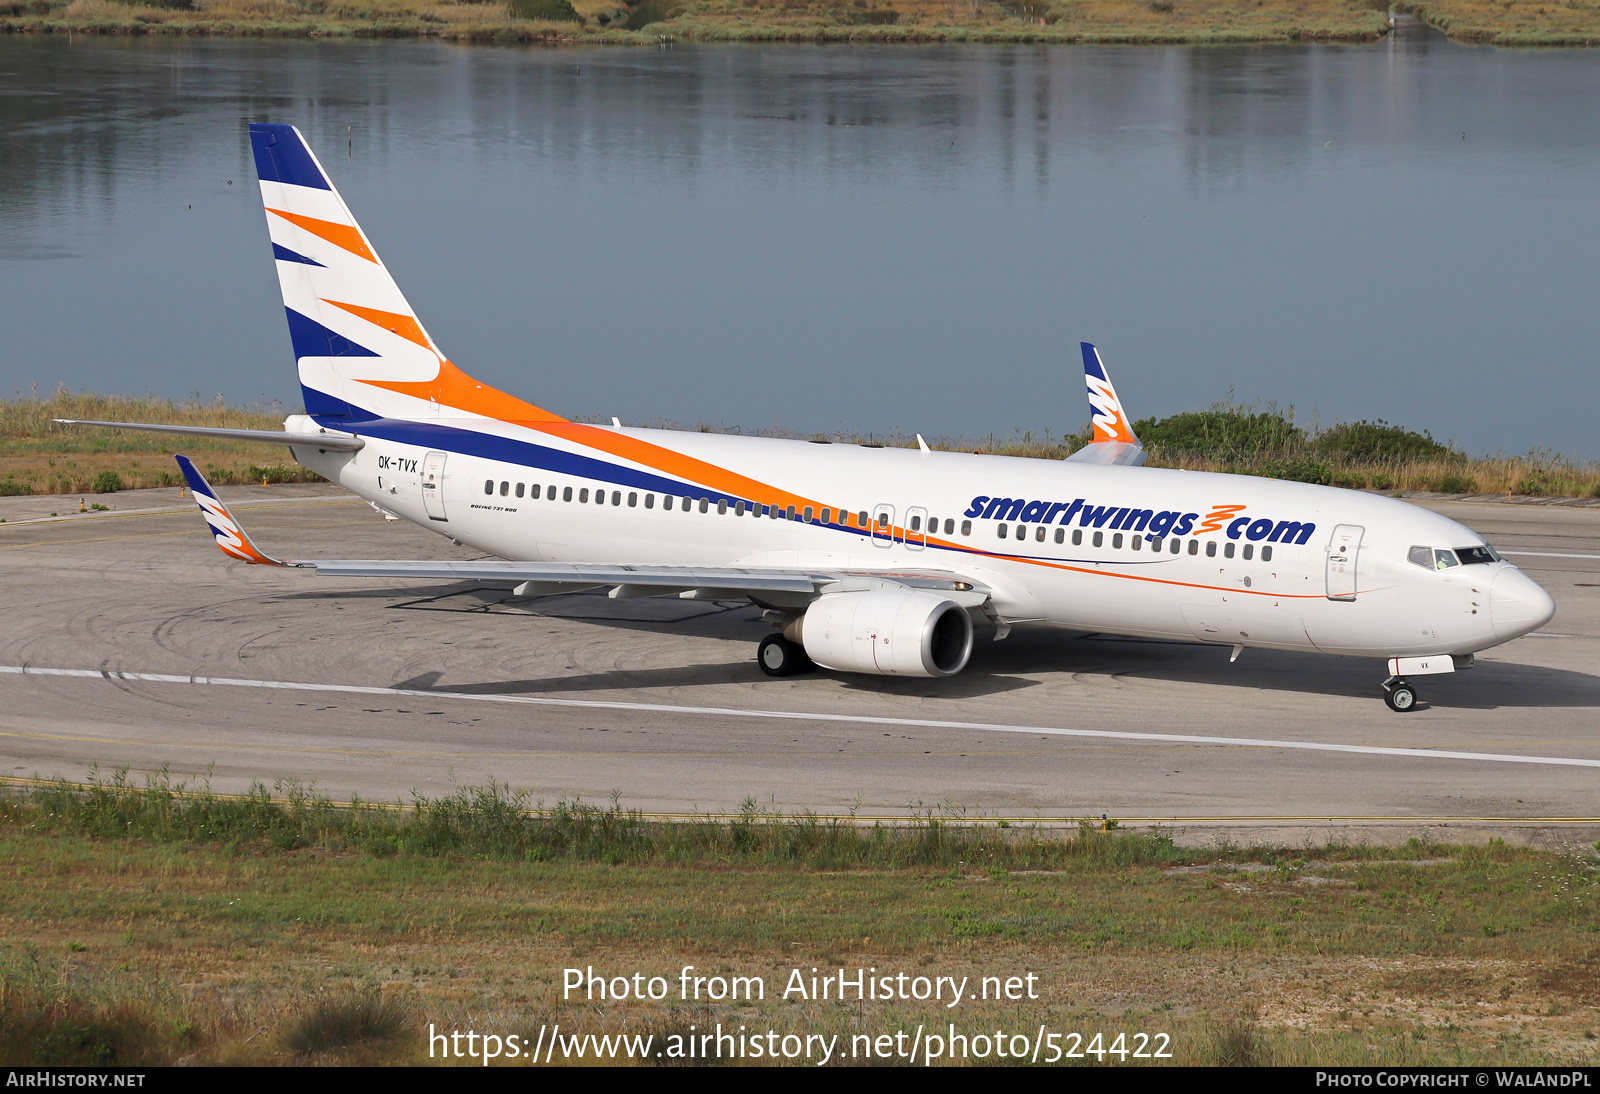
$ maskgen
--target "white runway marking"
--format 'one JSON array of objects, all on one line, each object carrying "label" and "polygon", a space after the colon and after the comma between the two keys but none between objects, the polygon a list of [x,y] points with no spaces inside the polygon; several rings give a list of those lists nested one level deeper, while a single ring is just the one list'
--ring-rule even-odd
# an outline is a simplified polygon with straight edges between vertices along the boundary
[{"label": "white runway marking", "polygon": [[933,728],[1155,742],[1165,742],[1425,758],[1588,767],[1600,768],[1600,759],[1535,756],[1313,742],[1010,725],[960,721],[707,707],[616,701],[463,693],[459,692],[114,671],[108,670],[0,666],[0,674],[78,678],[205,686],[237,687],[374,696],[400,696],[431,699],[632,711],[665,714]]},{"label": "white runway marking", "polygon": [[1561,553],[1519,550],[1496,550],[1499,555],[1511,555],[1579,559],[1600,559],[1600,554]]}]

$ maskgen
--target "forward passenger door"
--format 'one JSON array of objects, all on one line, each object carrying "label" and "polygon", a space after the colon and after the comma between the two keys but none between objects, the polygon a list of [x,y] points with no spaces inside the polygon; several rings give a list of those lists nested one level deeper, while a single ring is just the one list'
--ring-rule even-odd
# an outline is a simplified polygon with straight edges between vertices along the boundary
[{"label": "forward passenger door", "polygon": [[1364,527],[1342,524],[1335,527],[1329,542],[1326,566],[1326,595],[1329,600],[1344,601],[1354,601],[1357,596],[1358,559],[1360,546],[1364,533]]}]

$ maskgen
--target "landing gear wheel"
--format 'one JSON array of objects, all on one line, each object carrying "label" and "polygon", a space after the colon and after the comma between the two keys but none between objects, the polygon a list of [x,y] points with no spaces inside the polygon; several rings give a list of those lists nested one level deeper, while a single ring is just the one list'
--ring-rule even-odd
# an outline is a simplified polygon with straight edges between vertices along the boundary
[{"label": "landing gear wheel", "polygon": [[1385,685],[1385,701],[1391,710],[1402,713],[1409,712],[1415,708],[1417,697],[1415,690],[1408,684],[1402,681],[1398,681],[1393,683]]},{"label": "landing gear wheel", "polygon": [[763,638],[759,646],[757,658],[759,666],[767,676],[782,677],[814,671],[816,666],[801,646],[776,633]]}]

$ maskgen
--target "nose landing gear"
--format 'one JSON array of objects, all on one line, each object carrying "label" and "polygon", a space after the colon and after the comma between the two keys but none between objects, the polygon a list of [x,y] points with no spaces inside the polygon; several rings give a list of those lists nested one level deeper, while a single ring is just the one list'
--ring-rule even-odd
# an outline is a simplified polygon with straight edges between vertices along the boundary
[{"label": "nose landing gear", "polygon": [[1391,710],[1402,713],[1413,711],[1417,702],[1417,695],[1415,690],[1403,677],[1391,676],[1383,685],[1385,702]]}]

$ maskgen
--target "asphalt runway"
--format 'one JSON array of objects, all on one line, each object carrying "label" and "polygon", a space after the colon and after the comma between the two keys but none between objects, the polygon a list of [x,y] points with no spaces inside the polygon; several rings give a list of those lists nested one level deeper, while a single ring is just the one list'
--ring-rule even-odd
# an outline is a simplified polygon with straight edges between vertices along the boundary
[{"label": "asphalt runway", "polygon": [[[1230,665],[1226,648],[1016,630],[1005,642],[983,641],[964,675],[939,681],[816,675],[770,680],[754,664],[755,643],[769,630],[754,608],[664,599],[610,601],[600,592],[517,601],[508,589],[465,584],[332,579],[235,563],[217,551],[194,508],[166,490],[115,495],[112,512],[66,515],[64,499],[0,498],[0,775],[83,778],[90,769],[170,770],[226,793],[295,778],[337,798],[408,799],[498,779],[543,800],[619,801],[652,813],[731,812],[746,799],[773,810],[899,817],[924,813],[1056,820],[1108,814],[1128,822],[1173,822],[1187,838],[1322,838],[1391,839],[1417,834],[1579,843],[1600,838],[1600,507],[1430,501],[1425,504],[1477,529],[1555,595],[1559,613],[1546,630],[1484,653],[1472,671],[1418,681],[1425,709],[1396,716],[1380,700],[1381,662],[1250,650]],[[383,520],[362,502],[324,486],[222,489],[264,550],[299,557],[476,558],[423,528]]]}]

